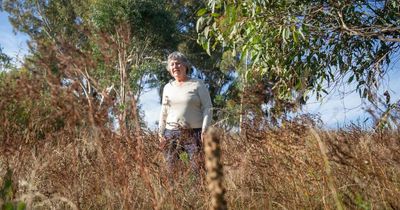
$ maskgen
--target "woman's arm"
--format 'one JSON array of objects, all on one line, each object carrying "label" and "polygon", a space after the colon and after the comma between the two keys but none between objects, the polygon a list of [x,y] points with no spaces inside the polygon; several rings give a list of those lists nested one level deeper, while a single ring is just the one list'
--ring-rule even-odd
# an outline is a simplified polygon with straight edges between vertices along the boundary
[{"label": "woman's arm", "polygon": [[201,107],[203,115],[202,132],[205,132],[209,125],[210,125],[212,117],[212,104],[210,96],[208,89],[205,84],[201,81],[200,82],[200,83],[198,91],[201,102]]},{"label": "woman's arm", "polygon": [[163,135],[165,130],[166,123],[166,119],[168,114],[168,102],[167,89],[167,85],[166,85],[163,90],[163,93],[161,105],[161,110],[159,119],[159,123],[158,134],[160,138],[160,142],[162,137],[163,139]]}]

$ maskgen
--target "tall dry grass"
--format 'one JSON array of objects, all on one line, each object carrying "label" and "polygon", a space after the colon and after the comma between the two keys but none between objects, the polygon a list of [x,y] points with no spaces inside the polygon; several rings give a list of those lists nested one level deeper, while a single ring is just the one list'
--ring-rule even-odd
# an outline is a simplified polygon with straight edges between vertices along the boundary
[{"label": "tall dry grass", "polygon": [[[113,133],[108,126],[107,110],[100,108],[89,110],[87,100],[79,100],[70,93],[68,88],[52,87],[44,80],[32,78],[31,74],[19,74],[3,81],[0,90],[1,103],[0,128],[0,184],[4,186],[7,170],[12,172],[12,191],[9,197],[10,202],[24,201],[29,209],[208,209],[211,205],[210,195],[206,188],[205,182],[198,182],[191,173],[189,165],[183,154],[178,178],[172,184],[168,181],[161,152],[158,148],[158,140],[155,133],[143,129],[139,132],[129,132],[124,135]],[[315,126],[311,118],[304,117],[285,122],[279,127],[266,127],[247,126],[245,137],[221,131],[221,151],[228,208],[235,209],[336,209],[340,208],[355,209],[400,209],[400,139],[398,131],[391,131],[375,133],[355,126],[336,131],[326,131]],[[6,202],[4,195],[1,202]]]}]

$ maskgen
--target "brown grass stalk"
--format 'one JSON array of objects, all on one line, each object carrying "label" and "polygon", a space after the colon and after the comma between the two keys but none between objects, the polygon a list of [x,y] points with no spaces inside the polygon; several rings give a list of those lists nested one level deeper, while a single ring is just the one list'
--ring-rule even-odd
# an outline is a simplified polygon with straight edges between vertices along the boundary
[{"label": "brown grass stalk", "polygon": [[221,158],[220,139],[217,130],[211,127],[207,132],[204,149],[205,151],[205,163],[206,163],[208,188],[211,194],[211,204],[210,209],[215,210],[222,210],[227,209],[227,204],[224,196],[225,194],[225,189],[223,185],[223,167],[221,163]]}]

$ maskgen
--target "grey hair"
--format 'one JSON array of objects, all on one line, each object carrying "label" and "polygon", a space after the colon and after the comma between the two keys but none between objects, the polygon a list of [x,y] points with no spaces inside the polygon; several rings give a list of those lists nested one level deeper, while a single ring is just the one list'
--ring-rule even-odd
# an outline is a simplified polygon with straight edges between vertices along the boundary
[{"label": "grey hair", "polygon": [[169,66],[170,61],[173,60],[177,60],[183,64],[187,69],[186,73],[188,76],[191,72],[192,66],[188,59],[187,58],[183,53],[176,51],[170,54],[169,53],[167,64],[167,70],[170,71]]}]

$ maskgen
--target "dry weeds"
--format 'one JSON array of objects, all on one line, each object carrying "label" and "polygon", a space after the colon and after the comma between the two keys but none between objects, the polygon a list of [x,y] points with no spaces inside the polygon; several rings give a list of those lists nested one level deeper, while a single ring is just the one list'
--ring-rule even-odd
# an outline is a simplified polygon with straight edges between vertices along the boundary
[{"label": "dry weeds", "polygon": [[[107,127],[107,115],[104,109],[95,109],[92,113],[88,113],[88,103],[70,96],[68,89],[56,88],[46,88],[46,82],[42,80],[33,80],[24,74],[20,74],[1,85],[0,146],[0,182],[4,183],[7,169],[12,170],[12,201],[24,201],[29,209],[205,209],[211,206],[210,196],[204,184],[196,184],[185,161],[182,161],[180,177],[173,186],[167,180],[162,156],[157,144],[158,140],[154,133],[144,130],[139,133],[130,132],[125,136],[114,133]],[[310,124],[310,120],[305,117],[286,122],[280,127],[267,127],[255,130],[253,125],[246,129],[246,136],[224,133],[220,136],[222,143],[221,147],[228,207],[232,209],[335,209],[342,207],[352,209],[400,209],[400,139],[397,131],[391,131],[376,133],[355,127],[337,131],[324,131]],[[33,87],[23,89],[26,84]],[[140,138],[143,144],[138,147]]]}]

